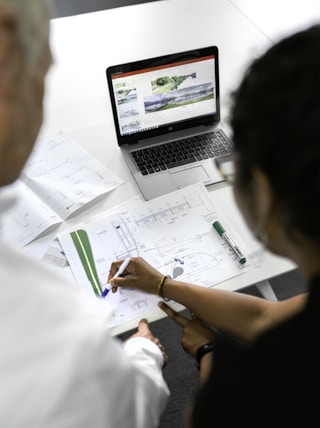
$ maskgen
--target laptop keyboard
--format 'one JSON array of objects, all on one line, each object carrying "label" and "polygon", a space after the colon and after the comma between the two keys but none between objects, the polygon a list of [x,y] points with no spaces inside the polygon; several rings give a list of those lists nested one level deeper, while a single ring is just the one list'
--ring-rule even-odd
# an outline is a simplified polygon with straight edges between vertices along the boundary
[{"label": "laptop keyboard", "polygon": [[217,130],[204,134],[186,138],[155,146],[133,151],[131,153],[142,175],[152,174],[160,171],[188,164],[223,155],[229,153],[233,147],[231,142],[222,130]]}]

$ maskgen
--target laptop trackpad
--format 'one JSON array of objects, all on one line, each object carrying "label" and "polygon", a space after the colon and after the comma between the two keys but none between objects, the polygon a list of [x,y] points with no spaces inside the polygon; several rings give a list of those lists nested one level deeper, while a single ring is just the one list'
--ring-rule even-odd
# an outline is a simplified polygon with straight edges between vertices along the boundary
[{"label": "laptop trackpad", "polygon": [[198,166],[179,171],[170,173],[178,188],[182,188],[195,183],[205,181],[209,179],[209,178],[206,172],[202,166]]}]

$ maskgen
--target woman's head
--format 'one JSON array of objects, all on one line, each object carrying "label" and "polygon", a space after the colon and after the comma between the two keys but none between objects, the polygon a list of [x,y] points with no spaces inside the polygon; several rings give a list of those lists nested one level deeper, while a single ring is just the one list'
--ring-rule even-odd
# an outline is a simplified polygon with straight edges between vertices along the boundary
[{"label": "woman's head", "polygon": [[240,207],[246,211],[245,216],[252,229],[259,228],[264,219],[259,218],[258,210],[252,199],[257,171],[266,177],[274,198],[273,206],[281,216],[286,232],[293,238],[296,232],[320,244],[320,24],[290,37],[280,42],[252,64],[235,95],[231,119],[233,132],[234,150],[237,161],[235,191]]}]

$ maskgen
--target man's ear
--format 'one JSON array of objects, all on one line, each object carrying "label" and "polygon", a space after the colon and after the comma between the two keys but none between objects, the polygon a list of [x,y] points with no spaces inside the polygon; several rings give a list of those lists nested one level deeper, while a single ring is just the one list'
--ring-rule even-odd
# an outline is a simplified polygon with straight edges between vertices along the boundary
[{"label": "man's ear", "polygon": [[9,11],[5,9],[0,6],[0,98],[6,93],[8,81],[10,71],[10,63],[13,57],[14,49],[16,49],[17,25],[16,19],[14,15]]}]

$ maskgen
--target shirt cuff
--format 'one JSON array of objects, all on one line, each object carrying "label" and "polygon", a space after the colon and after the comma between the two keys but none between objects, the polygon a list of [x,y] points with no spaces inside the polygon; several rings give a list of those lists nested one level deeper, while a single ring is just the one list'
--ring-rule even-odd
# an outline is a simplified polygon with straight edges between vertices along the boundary
[{"label": "shirt cuff", "polygon": [[156,361],[158,368],[162,368],[164,362],[162,353],[157,345],[150,340],[146,338],[142,337],[134,337],[134,338],[127,340],[124,345],[124,348],[127,354],[131,355],[143,352],[144,354],[148,355]]}]

